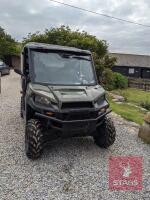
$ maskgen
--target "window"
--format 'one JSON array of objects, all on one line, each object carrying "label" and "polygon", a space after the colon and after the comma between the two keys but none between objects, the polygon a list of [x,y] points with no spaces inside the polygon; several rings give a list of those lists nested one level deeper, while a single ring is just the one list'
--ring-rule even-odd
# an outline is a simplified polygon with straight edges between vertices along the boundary
[{"label": "window", "polygon": [[135,69],[133,68],[129,68],[129,74],[134,74],[135,73]]}]

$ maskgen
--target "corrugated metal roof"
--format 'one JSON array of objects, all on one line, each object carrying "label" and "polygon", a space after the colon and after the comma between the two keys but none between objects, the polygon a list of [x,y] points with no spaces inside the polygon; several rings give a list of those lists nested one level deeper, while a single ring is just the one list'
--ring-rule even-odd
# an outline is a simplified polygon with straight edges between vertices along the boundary
[{"label": "corrugated metal roof", "polygon": [[130,54],[114,53],[110,53],[110,55],[117,58],[117,63],[114,65],[119,66],[126,66],[141,67],[146,67],[150,68],[150,56],[146,55],[138,55]]}]

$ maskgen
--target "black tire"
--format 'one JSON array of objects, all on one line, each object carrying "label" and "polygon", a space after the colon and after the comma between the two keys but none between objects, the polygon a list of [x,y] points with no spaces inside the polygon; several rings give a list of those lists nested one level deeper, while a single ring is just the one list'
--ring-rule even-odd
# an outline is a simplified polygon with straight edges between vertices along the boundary
[{"label": "black tire", "polygon": [[21,97],[20,110],[20,114],[21,118],[23,118],[23,114],[24,106],[23,97]]},{"label": "black tire", "polygon": [[40,121],[36,119],[32,119],[30,120],[29,120],[26,126],[25,137],[25,149],[27,157],[31,159],[36,159],[40,157],[42,153],[43,149],[43,139],[44,141],[43,136],[42,127]]},{"label": "black tire", "polygon": [[97,128],[97,131],[95,136],[94,137],[95,142],[98,146],[103,148],[107,148],[112,145],[115,141],[116,136],[116,132],[114,124],[111,119],[106,117],[104,120],[103,124]]}]

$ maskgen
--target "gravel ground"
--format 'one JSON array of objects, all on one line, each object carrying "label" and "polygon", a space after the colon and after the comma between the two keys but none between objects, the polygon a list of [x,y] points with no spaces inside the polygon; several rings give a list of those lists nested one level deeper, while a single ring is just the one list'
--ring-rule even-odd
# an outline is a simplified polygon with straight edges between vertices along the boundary
[{"label": "gravel ground", "polygon": [[[54,141],[46,148],[42,157],[35,161],[28,160],[24,152],[24,121],[19,117],[20,95],[20,87],[19,76],[11,72],[10,76],[2,77],[2,93],[0,96],[0,172],[0,199],[3,200],[26,200],[40,199],[38,200],[65,199],[97,199],[110,199],[117,200],[131,199],[135,200],[140,199],[150,199],[150,165],[149,160],[150,150],[148,145],[143,143],[137,136],[138,131],[138,127],[136,124],[127,122],[116,115],[112,114],[112,118],[114,119],[117,131],[117,138],[115,143],[113,146],[106,150],[101,149],[94,144],[92,138],[76,138]],[[143,156],[143,191],[111,191],[108,187],[108,160],[111,155],[118,156]]]}]

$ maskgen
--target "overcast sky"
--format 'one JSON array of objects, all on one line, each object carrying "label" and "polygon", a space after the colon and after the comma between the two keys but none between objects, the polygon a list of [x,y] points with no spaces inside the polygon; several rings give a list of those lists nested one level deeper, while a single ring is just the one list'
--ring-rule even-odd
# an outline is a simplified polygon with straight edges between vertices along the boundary
[{"label": "overcast sky", "polygon": [[[100,39],[106,40],[109,45],[109,50],[112,52],[122,52],[129,53],[146,54],[150,54],[150,28],[143,27],[121,22],[96,15],[84,12],[78,10],[54,3],[48,0],[0,0],[0,25],[10,34],[15,38],[20,41],[30,32],[32,33],[38,30],[42,32],[47,28],[53,27],[57,27],[61,25],[68,25],[75,30],[75,29],[84,30],[91,34],[96,35]],[[150,0],[59,0],[59,1],[82,7],[87,9],[125,19],[134,21],[145,24],[150,25]]]}]

